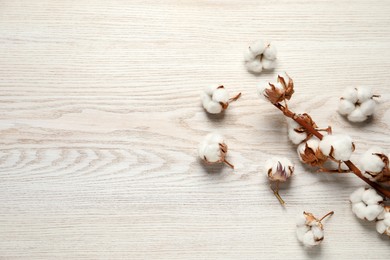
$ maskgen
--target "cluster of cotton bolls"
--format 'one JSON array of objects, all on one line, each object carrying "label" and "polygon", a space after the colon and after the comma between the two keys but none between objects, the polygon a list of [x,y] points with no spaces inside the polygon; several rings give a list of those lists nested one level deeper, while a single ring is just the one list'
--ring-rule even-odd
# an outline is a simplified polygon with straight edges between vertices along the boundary
[{"label": "cluster of cotton bolls", "polygon": [[[292,143],[296,144],[300,161],[311,166],[318,167],[320,171],[332,171],[325,168],[325,163],[330,162],[338,164],[338,169],[333,171],[342,172],[342,161],[348,164],[355,147],[350,136],[343,134],[333,134],[330,127],[326,129],[320,129],[308,114],[296,114],[288,109],[287,103],[294,93],[294,82],[288,74],[282,72],[274,82],[259,82],[257,90],[258,94],[278,108],[287,116],[288,136]],[[351,194],[352,211],[358,218],[376,222],[376,228],[379,233],[390,236],[390,206],[385,206],[383,197],[378,194],[375,189],[362,187]],[[347,88],[340,99],[338,110],[340,114],[346,116],[351,122],[361,122],[373,115],[376,104],[374,98],[379,96],[373,94],[370,88],[358,87],[354,88]],[[377,147],[372,147],[360,157],[361,173],[370,180],[390,185],[389,154]],[[275,68],[277,61],[277,51],[273,44],[260,40],[251,44],[245,54],[245,64],[249,72],[257,73]],[[321,222],[325,217],[332,215],[333,211],[318,220],[313,214],[305,212],[298,219],[296,233],[299,241],[306,246],[317,246],[324,240],[324,228]],[[235,167],[226,160],[228,149],[224,137],[217,133],[209,133],[199,145],[198,150],[199,157],[207,164],[224,163],[233,168]],[[271,184],[271,188],[281,204],[285,204],[279,193],[279,184],[287,181],[294,174],[294,165],[290,160],[284,157],[272,157],[265,162],[264,169]],[[226,110],[231,102],[235,101],[240,97],[241,92],[231,98],[225,87],[221,85],[213,85],[205,88],[201,95],[202,106],[209,114],[219,114]]]},{"label": "cluster of cotton bolls", "polygon": [[350,196],[350,201],[352,205],[352,211],[359,219],[363,219],[369,221],[376,221],[376,227],[377,231],[381,234],[385,234],[390,236],[390,206],[385,206],[383,197],[381,196],[372,188],[361,187],[354,191]]},{"label": "cluster of cotton bolls", "polygon": [[339,103],[338,112],[342,115],[346,116],[349,121],[354,122],[362,122],[372,116],[375,110],[376,104],[375,100],[372,99],[379,96],[373,94],[371,88],[367,87],[350,87],[345,90],[341,98]]},{"label": "cluster of cotton bolls", "polygon": [[255,73],[261,73],[263,69],[268,70],[274,69],[276,66],[276,58],[277,52],[275,47],[273,44],[265,42],[261,40],[252,43],[246,51],[244,55],[245,62],[246,68],[247,66],[248,71]]},{"label": "cluster of cotton bolls", "polygon": [[[297,152],[301,162],[313,166],[322,167],[325,162],[329,159],[341,162],[342,161],[348,161],[355,149],[355,146],[350,136],[343,134],[332,134],[330,132],[324,132],[322,140],[321,140],[309,133],[296,122],[289,118],[287,122],[288,126],[288,136],[292,143],[298,144]],[[317,128],[317,126],[307,114],[300,115],[307,122],[315,128]]]}]

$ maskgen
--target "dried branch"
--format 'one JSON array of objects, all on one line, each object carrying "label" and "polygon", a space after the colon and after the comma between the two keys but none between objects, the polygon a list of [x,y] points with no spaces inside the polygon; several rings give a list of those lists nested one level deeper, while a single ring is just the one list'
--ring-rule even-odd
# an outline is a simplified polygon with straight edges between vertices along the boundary
[{"label": "dried branch", "polygon": [[[279,103],[274,103],[272,104],[285,114],[284,115],[292,119],[303,127],[309,132],[313,135],[322,140],[323,136],[319,131],[318,131],[310,124],[299,115],[296,114],[290,110],[286,107]],[[361,179],[377,191],[377,192],[390,199],[390,190],[386,189],[377,183],[370,181],[369,179],[362,175],[362,172],[349,160],[347,161],[343,161],[352,172]]]}]

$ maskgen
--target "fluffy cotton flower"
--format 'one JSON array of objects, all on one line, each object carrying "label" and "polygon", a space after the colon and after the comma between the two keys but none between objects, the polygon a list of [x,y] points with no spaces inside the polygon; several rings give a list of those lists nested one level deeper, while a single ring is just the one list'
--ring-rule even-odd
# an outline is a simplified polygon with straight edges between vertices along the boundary
[{"label": "fluffy cotton flower", "polygon": [[390,181],[389,158],[390,157],[386,156],[384,150],[379,147],[372,147],[363,154],[360,158],[360,164],[362,173],[368,178],[373,181],[383,182]]},{"label": "fluffy cotton flower", "polygon": [[360,122],[364,121],[373,114],[375,109],[376,103],[372,98],[376,96],[372,94],[371,88],[365,87],[355,87],[357,88],[350,87],[345,90],[342,97],[340,99],[338,111],[341,115],[347,116],[348,120],[354,122]]},{"label": "fluffy cotton flower", "polygon": [[273,181],[285,182],[289,177],[291,177],[294,171],[294,166],[290,160],[286,158],[282,157],[272,157],[265,162],[265,170],[270,180]]},{"label": "fluffy cotton flower", "polygon": [[330,156],[337,160],[345,161],[349,160],[355,148],[355,147],[350,136],[342,134],[331,134],[333,135],[328,135],[324,136],[322,140],[320,141],[320,145],[319,147],[321,151],[324,155]]},{"label": "fluffy cotton flower", "polygon": [[384,234],[388,236],[390,236],[390,206],[386,206],[382,212],[377,218],[376,229],[380,234]]},{"label": "fluffy cotton flower", "polygon": [[210,113],[212,114],[216,114],[220,113],[228,107],[229,103],[236,100],[240,97],[241,93],[237,94],[234,98],[229,98],[229,95],[226,89],[221,85],[213,85],[205,88],[203,93],[201,94],[202,104],[205,110]]},{"label": "fluffy cotton flower", "polygon": [[231,167],[234,168],[234,166],[230,164],[230,163],[226,161],[225,157],[228,150],[228,146],[225,143],[224,138],[222,135],[215,133],[209,133],[205,138],[199,145],[198,150],[199,157],[207,163],[219,163],[223,162],[227,164]]},{"label": "fluffy cotton flower", "polygon": [[277,52],[275,46],[270,43],[266,43],[260,39],[259,41],[253,42],[246,51],[244,55],[245,64],[248,70],[254,73],[260,73],[263,69],[268,70],[272,69],[276,67],[276,58]]},{"label": "fluffy cotton flower", "polygon": [[357,217],[361,219],[365,219],[371,221],[375,220],[384,209],[383,203],[383,199],[374,189],[370,188],[361,187],[353,192],[350,196],[350,200],[352,204],[352,211]]},{"label": "fluffy cotton flower", "polygon": [[298,240],[304,245],[308,247],[310,247],[318,245],[323,241],[324,237],[324,230],[323,225],[321,222],[322,219],[328,216],[333,214],[333,212],[326,214],[323,218],[319,220],[315,218],[313,214],[305,212],[303,212],[303,215],[300,215],[297,220],[297,227],[296,232]]},{"label": "fluffy cotton flower", "polygon": [[313,166],[321,166],[327,161],[328,157],[324,155],[321,151],[319,147],[320,143],[320,141],[317,137],[313,137],[306,141],[298,145],[297,151],[300,161],[306,164]]},{"label": "fluffy cotton flower", "polygon": [[281,73],[283,74],[278,75],[276,82],[267,82],[263,81],[259,83],[257,88],[258,94],[260,97],[264,98],[270,102],[274,104],[278,103],[283,101],[290,100],[294,92],[294,87],[293,80],[285,73]]}]

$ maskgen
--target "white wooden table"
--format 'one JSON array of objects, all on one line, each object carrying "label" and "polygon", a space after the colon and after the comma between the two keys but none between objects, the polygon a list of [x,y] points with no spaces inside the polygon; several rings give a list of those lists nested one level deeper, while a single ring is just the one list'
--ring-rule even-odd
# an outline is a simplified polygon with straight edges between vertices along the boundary
[{"label": "white wooden table", "polygon": [[[371,145],[379,145],[390,151],[390,82],[390,1],[384,1],[173,1],[87,1],[1,0],[0,8],[0,259],[100,258],[105,259],[300,259],[313,257],[327,259],[389,259],[390,240],[377,234],[373,223],[360,221],[352,215],[348,201],[349,193],[364,183],[352,175],[317,174],[300,164],[293,145],[287,141],[284,117],[270,105],[259,100],[255,92],[258,80],[273,79],[278,72],[286,71],[295,79],[296,93],[289,105],[297,112],[309,112],[320,126],[332,125],[335,132],[346,132],[352,136],[357,146],[354,160]],[[381,96],[376,116],[367,124],[353,125],[337,114],[335,106],[344,87],[371,85]],[[275,71],[257,76],[248,73],[243,66],[243,52],[250,42],[259,38],[272,40],[278,48],[279,65]],[[305,209],[319,216],[334,209],[335,215],[324,222],[326,234],[322,246],[309,250],[302,248],[295,236],[295,217]],[[270,190],[262,169],[264,161],[272,155],[289,156],[296,164],[296,174],[281,193],[288,205],[281,207]],[[197,145],[209,131],[218,131],[226,136],[230,150],[228,159],[237,166],[234,172],[227,167],[204,167],[197,158]],[[244,95],[221,117],[207,116],[200,105],[199,93],[207,84],[223,84],[233,93],[241,91]]]}]

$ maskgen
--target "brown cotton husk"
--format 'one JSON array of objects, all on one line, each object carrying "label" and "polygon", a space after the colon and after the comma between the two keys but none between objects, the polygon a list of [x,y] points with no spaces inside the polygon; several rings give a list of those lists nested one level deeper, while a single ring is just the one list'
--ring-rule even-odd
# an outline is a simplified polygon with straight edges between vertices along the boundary
[{"label": "brown cotton husk", "polygon": [[284,100],[285,98],[285,93],[284,89],[282,89],[276,88],[274,84],[270,83],[269,84],[271,88],[269,89],[270,88],[265,89],[264,95],[266,96],[271,103],[275,104],[280,102]]},{"label": "brown cotton husk", "polygon": [[[304,113],[299,115],[298,115],[305,123],[311,126],[313,127],[311,128],[317,129],[318,127],[316,123],[315,123],[311,117],[311,116],[306,113]],[[294,129],[295,132],[300,133],[306,133],[307,136],[305,140],[303,141],[306,141],[310,139],[313,135],[313,133],[312,132],[308,130],[304,127],[300,125],[300,127]]]},{"label": "brown cotton husk", "polygon": [[313,166],[320,167],[325,163],[328,158],[327,156],[323,154],[319,148],[318,148],[315,150],[314,150],[307,145],[307,143],[306,142],[304,153],[300,153],[301,158],[303,162],[304,163]]},{"label": "brown cotton husk", "polygon": [[283,86],[285,91],[284,96],[286,100],[290,100],[292,96],[294,93],[294,86],[293,81],[287,74],[288,80],[288,82],[285,82],[285,79],[282,77],[278,75],[278,82],[280,82]]},{"label": "brown cotton husk", "polygon": [[264,94],[269,101],[274,104],[287,100],[290,100],[294,92],[294,85],[292,80],[289,76],[289,81],[287,82],[286,83],[284,78],[280,76],[279,75],[277,80],[282,86],[282,88],[277,88],[274,84],[270,83],[269,84],[271,88],[266,88]]}]

